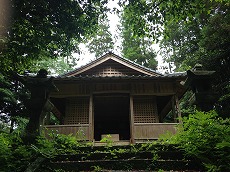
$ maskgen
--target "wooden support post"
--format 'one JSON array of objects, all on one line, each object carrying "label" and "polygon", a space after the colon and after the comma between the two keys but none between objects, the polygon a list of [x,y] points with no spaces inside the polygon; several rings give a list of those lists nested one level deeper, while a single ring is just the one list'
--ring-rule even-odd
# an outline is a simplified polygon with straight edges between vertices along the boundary
[{"label": "wooden support post", "polygon": [[94,137],[94,130],[93,123],[94,125],[93,116],[93,96],[94,95],[90,94],[89,103],[89,140],[92,141],[93,141]]},{"label": "wooden support post", "polygon": [[130,140],[133,145],[135,143],[134,136],[134,117],[133,102],[133,97],[134,96],[130,95]]}]

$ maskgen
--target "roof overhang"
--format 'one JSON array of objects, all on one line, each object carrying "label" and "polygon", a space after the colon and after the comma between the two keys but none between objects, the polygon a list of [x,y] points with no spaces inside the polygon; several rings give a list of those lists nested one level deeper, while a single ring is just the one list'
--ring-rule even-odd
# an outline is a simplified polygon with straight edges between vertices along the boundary
[{"label": "roof overhang", "polygon": [[82,75],[82,73],[95,67],[109,60],[113,60],[113,61],[118,63],[126,67],[139,72],[143,74],[143,75],[154,76],[164,76],[160,73],[156,72],[156,71],[138,64],[129,60],[116,55],[113,53],[109,52],[103,56],[87,64],[65,74],[61,75],[61,77],[70,77]]}]

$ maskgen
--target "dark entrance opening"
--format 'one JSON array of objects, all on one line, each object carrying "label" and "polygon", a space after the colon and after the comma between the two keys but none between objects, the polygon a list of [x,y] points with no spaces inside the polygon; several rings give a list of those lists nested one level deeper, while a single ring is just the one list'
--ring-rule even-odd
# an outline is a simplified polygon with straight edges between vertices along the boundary
[{"label": "dark entrance opening", "polygon": [[130,132],[129,111],[129,95],[125,94],[115,94],[111,95],[105,94],[101,94],[99,95],[95,95],[94,98],[94,137],[96,141],[102,140],[101,139],[101,135],[104,134],[119,134],[119,140],[129,140],[130,138]]}]

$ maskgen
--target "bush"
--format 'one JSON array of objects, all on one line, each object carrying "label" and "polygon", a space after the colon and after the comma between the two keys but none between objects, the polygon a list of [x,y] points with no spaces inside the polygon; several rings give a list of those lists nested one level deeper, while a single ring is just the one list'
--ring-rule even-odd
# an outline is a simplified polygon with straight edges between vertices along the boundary
[{"label": "bush", "polygon": [[5,136],[8,134],[4,133],[0,133],[0,164],[1,168],[5,169],[8,165],[8,163],[11,159],[12,157],[12,153],[10,148],[11,144],[11,141]]},{"label": "bush", "polygon": [[39,157],[51,158],[56,156],[58,154],[78,153],[79,151],[79,146],[81,146],[77,140],[77,138],[70,135],[52,134],[49,139],[45,138],[44,136],[40,136],[36,139],[36,143],[33,145],[27,145],[23,143],[20,132],[14,132],[10,134],[8,133],[0,133],[0,171],[9,172],[13,171],[17,172],[21,171],[25,171],[28,167],[31,164]]},{"label": "bush", "polygon": [[8,133],[0,133],[0,167],[1,167],[0,171],[10,172],[11,171],[24,171],[30,162],[32,158],[32,153],[30,147],[31,146],[24,145],[20,137],[15,133],[10,134]]},{"label": "bush", "polygon": [[230,171],[229,163],[230,161],[230,120],[228,119],[221,119],[215,111],[206,112],[200,112],[198,111],[194,114],[190,114],[189,116],[182,119],[184,125],[178,126],[178,133],[173,136],[167,137],[164,141],[168,143],[178,144],[180,148],[182,148],[189,155],[195,156],[203,162],[208,171]]},{"label": "bush", "polygon": [[79,151],[79,147],[82,146],[78,141],[77,138],[71,135],[67,135],[54,133],[50,133],[48,138],[44,136],[39,136],[36,141],[36,144],[31,146],[33,147],[32,148],[38,153],[43,156],[47,158],[51,158],[54,157],[59,154],[71,154],[78,153]]}]

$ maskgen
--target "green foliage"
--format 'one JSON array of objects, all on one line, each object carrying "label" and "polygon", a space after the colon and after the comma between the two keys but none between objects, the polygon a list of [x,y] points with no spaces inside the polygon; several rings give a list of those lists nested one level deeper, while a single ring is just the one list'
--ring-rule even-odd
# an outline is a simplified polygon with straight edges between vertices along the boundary
[{"label": "green foliage", "polygon": [[216,109],[221,115],[221,116],[225,117],[229,117],[230,105],[229,107],[230,97],[230,83],[228,82],[227,82],[220,84],[217,88],[221,87],[220,95],[221,95],[217,103],[216,104]]},{"label": "green foliage", "polygon": [[109,30],[109,21],[107,17],[102,18],[102,16],[99,20],[99,23],[98,28],[94,35],[87,45],[87,49],[88,48],[90,53],[95,53],[95,57],[98,58],[106,53],[107,53],[113,50],[114,48],[114,43],[112,37],[112,35]]},{"label": "green foliage", "polygon": [[109,134],[107,135],[105,135],[107,136],[103,138],[99,141],[101,142],[104,143],[106,143],[106,147],[108,147],[108,148],[113,146],[113,140],[111,138],[113,137]]},{"label": "green foliage", "polygon": [[[121,27],[120,27],[122,42],[122,53],[124,57],[133,61],[139,64],[149,68],[156,69],[157,65],[156,57],[156,53],[154,49],[152,47],[153,41],[145,36],[139,36],[135,35],[134,31],[131,25],[134,23],[129,23],[129,19],[131,10],[129,6],[126,6],[124,10],[121,19]],[[137,16],[137,14],[134,15]]]},{"label": "green foliage", "polygon": [[21,85],[16,81],[12,80],[12,78],[0,74],[0,117],[1,121],[0,124],[2,129],[5,129],[10,127],[10,131],[12,132],[14,126],[14,128],[18,126],[17,122],[20,123],[20,119],[17,117],[27,116],[26,110],[24,105],[24,101],[28,98],[28,94],[24,87]]},{"label": "green foliage", "polygon": [[200,37],[200,27],[197,21],[186,23],[182,21],[179,22],[174,20],[172,20],[168,22],[167,26],[165,26],[165,35],[161,42],[161,54],[165,60],[170,61],[174,61],[177,68],[177,71],[184,71],[192,68],[197,62],[198,64],[198,57],[196,53],[195,52],[200,49],[199,48],[198,42]]},{"label": "green foliage", "polygon": [[128,8],[127,23],[129,23],[131,31],[133,29],[133,34],[140,36],[146,35],[144,36],[152,37],[157,40],[161,39],[162,34],[165,34],[165,31],[162,26],[167,27],[169,23],[173,20],[177,22],[183,21],[187,23],[192,22],[197,16],[201,15],[205,17],[207,15],[211,15],[212,12],[221,5],[229,7],[230,5],[228,0],[219,1],[219,0],[212,1],[214,0],[201,1],[197,0],[193,1],[181,1],[169,0],[165,1],[163,0],[147,1],[131,0],[129,1],[120,1],[119,4],[125,8]]},{"label": "green foliage", "polygon": [[58,134],[53,133],[49,135],[49,139],[43,136],[38,137],[33,145],[28,145],[24,144],[21,138],[21,133],[15,130],[12,134],[1,132],[0,135],[0,167],[1,167],[0,171],[10,172],[13,171],[17,172],[18,171],[24,171],[33,161],[39,157],[52,158],[59,154],[76,154],[80,152],[79,147],[86,146],[79,143],[76,137]]},{"label": "green foliage", "polygon": [[193,92],[190,90],[191,91],[187,91],[182,98],[181,100],[180,98],[180,107],[182,115],[183,116],[187,116],[187,115],[195,113],[196,109],[196,106],[195,105],[191,105],[191,97],[193,96]]},{"label": "green foliage", "polygon": [[99,166],[92,166],[94,172],[100,172],[104,170]]},{"label": "green foliage", "polygon": [[230,169],[228,165],[227,165],[230,160],[230,129],[229,127],[230,123],[230,119],[223,119],[219,117],[215,111],[206,112],[206,113],[197,111],[195,114],[191,114],[187,117],[183,117],[183,126],[179,124],[178,133],[173,136],[167,136],[164,142],[169,143],[178,144],[180,148],[182,148],[189,155],[195,156],[203,162],[208,171],[229,171]]},{"label": "green foliage", "polygon": [[73,68],[77,63],[78,59],[71,56],[67,57],[58,57],[54,59],[53,59],[47,57],[43,57],[40,59],[35,61],[33,66],[29,66],[31,67],[27,69],[33,73],[37,73],[40,69],[45,69],[50,72],[48,73],[51,75],[58,75],[66,73],[68,71],[72,70]]},{"label": "green foliage", "polygon": [[11,171],[24,171],[27,166],[28,166],[30,162],[33,158],[32,152],[29,146],[23,144],[22,140],[21,139],[18,134],[15,133],[11,134],[4,133],[0,133],[0,164],[1,168],[0,171],[10,172]]},{"label": "green foliage", "polygon": [[[229,3],[226,1],[194,1],[194,6],[189,8],[188,13],[191,8],[194,12],[194,15],[184,18],[180,18],[181,14],[175,13],[178,18],[172,18],[172,15],[164,24],[164,29],[163,38],[161,42],[161,48],[162,56],[168,61],[173,61],[177,68],[176,71],[183,71],[191,69],[195,64],[199,63],[203,65],[204,69],[208,70],[217,71],[213,79],[213,88],[216,92],[219,98],[228,97],[227,95],[225,86],[229,84],[230,77],[230,71],[229,64],[230,60],[229,56],[230,48],[229,46],[230,42],[230,18]],[[219,101],[216,105],[218,113],[223,117],[229,117],[229,109],[227,104],[230,104],[230,99],[225,99],[225,101]]]},{"label": "green foliage", "polygon": [[0,65],[1,69],[5,71],[12,70],[22,71],[32,64],[35,59],[46,57],[68,56],[74,52],[79,52],[78,44],[85,38],[92,34],[96,29],[98,22],[98,16],[107,11],[105,5],[108,1],[104,0],[100,1],[96,0],[90,1],[77,1],[67,0],[63,1],[59,0],[42,0],[38,2],[32,1],[25,1],[15,0],[11,3],[7,3],[10,7],[4,5],[3,10],[7,9],[7,8],[12,10],[12,15],[7,15],[11,27],[0,26],[5,29],[4,43],[5,47],[3,54],[0,54],[3,61]]},{"label": "green foliage", "polygon": [[12,90],[10,89],[11,85],[9,80],[0,73],[0,113],[6,113],[8,105],[11,104],[16,104],[16,99],[14,94]]},{"label": "green foliage", "polygon": [[8,161],[9,163],[9,161],[11,157],[10,142],[10,141],[6,136],[6,134],[1,133],[0,136],[0,158],[1,166],[5,167],[3,166],[5,166]]},{"label": "green foliage", "polygon": [[209,8],[212,8],[211,13],[207,14],[196,14],[191,21],[187,22],[183,20],[177,21],[173,19],[169,21],[165,27],[165,33],[164,38],[161,43],[163,48],[165,52],[163,54],[166,59],[175,61],[175,63],[179,71],[184,66],[191,68],[197,63],[203,64],[205,68],[211,70],[215,70],[218,72],[219,76],[218,80],[222,82],[229,78],[222,74],[224,71],[229,73],[228,63],[229,59],[228,55],[229,49],[229,38],[230,34],[229,25],[229,19],[230,15],[228,6],[223,3],[211,3]]},{"label": "green foliage", "polygon": [[77,153],[79,152],[78,148],[82,145],[79,143],[77,138],[71,135],[65,135],[61,134],[51,133],[50,135],[49,133],[49,138],[43,137],[45,136],[40,136],[37,138],[36,145],[32,145],[32,148],[38,153],[45,157],[50,158],[54,157],[59,154]]}]

